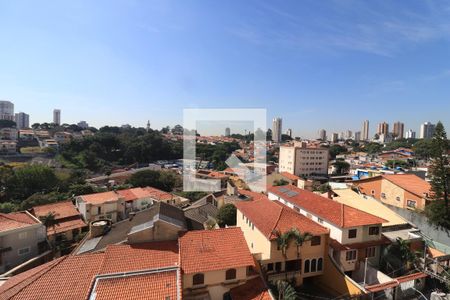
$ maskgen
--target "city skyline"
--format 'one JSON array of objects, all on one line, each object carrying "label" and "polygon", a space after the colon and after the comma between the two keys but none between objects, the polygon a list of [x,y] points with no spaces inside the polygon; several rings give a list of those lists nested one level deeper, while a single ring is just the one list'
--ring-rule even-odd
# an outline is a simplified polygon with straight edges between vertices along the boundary
[{"label": "city skyline", "polygon": [[369,119],[372,123],[401,121],[417,132],[424,121],[449,123],[450,103],[446,97],[450,94],[449,7],[444,3],[410,2],[407,8],[398,3],[357,3],[350,5],[343,2],[287,2],[278,8],[265,1],[218,3],[190,3],[163,1],[123,3],[88,2],[47,4],[30,2],[4,2],[0,3],[0,21],[2,69],[0,76],[0,98],[14,102],[17,110],[30,114],[30,123],[51,121],[51,111],[58,106],[64,113],[62,122],[76,123],[83,119],[94,126],[130,124],[145,127],[147,120],[151,120],[153,129],[182,123],[182,109],[187,108],[267,108],[269,122],[273,117],[282,116],[285,128],[292,128],[294,136],[314,138],[319,128],[328,128],[336,132],[360,130],[362,120]]}]

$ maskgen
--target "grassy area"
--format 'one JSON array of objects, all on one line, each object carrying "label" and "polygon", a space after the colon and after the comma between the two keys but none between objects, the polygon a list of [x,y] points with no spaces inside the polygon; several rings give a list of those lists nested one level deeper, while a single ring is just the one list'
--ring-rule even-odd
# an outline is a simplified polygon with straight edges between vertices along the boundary
[{"label": "grassy area", "polygon": [[41,148],[39,147],[24,147],[20,149],[20,152],[23,154],[42,153],[46,152]]}]

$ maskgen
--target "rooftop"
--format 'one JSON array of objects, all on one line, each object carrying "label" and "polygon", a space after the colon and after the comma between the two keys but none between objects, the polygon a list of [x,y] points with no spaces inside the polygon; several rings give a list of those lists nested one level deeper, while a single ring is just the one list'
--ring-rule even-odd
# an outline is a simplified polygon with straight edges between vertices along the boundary
[{"label": "rooftop", "polygon": [[0,214],[0,232],[4,232],[10,230],[22,228],[41,223],[36,219],[32,216],[32,215],[25,211],[21,211],[23,212],[15,212],[7,214],[1,213]]},{"label": "rooftop", "polygon": [[278,230],[283,233],[293,228],[297,228],[301,232],[308,232],[314,235],[328,234],[328,229],[311,220],[305,216],[298,213],[277,201],[270,201],[265,195],[259,194],[256,200],[239,202],[235,204],[238,209],[270,240],[276,239],[275,230]]},{"label": "rooftop", "polygon": [[185,274],[218,270],[224,270],[232,268],[255,266],[253,258],[249,250],[241,229],[235,227],[231,228],[212,230],[205,230],[191,231],[187,232],[179,238],[179,242],[181,262],[181,266]]},{"label": "rooftop", "polygon": [[234,288],[230,289],[231,298],[234,300],[273,300],[264,282],[260,277],[256,277],[256,278],[249,280],[244,284]]},{"label": "rooftop", "polygon": [[32,208],[32,213],[37,217],[43,217],[50,213],[54,214],[56,219],[61,219],[75,216],[79,216],[80,214],[76,208],[71,201],[65,201],[61,202],[54,203],[38,206],[36,206]]},{"label": "rooftop", "polygon": [[305,210],[323,219],[328,221],[341,228],[346,228],[360,226],[386,223],[386,220],[352,207],[329,199],[308,191],[289,185],[285,186],[274,186],[269,188],[269,192],[288,202],[300,207]]},{"label": "rooftop", "polygon": [[413,174],[394,174],[392,175],[382,175],[383,178],[391,182],[405,190],[420,197],[422,197],[426,194],[430,193],[431,185],[427,182],[421,178]]},{"label": "rooftop", "polygon": [[112,191],[108,191],[108,192],[97,193],[93,194],[83,195],[79,196],[83,201],[94,205],[102,204],[106,202],[114,202],[119,200],[120,196],[116,192]]}]

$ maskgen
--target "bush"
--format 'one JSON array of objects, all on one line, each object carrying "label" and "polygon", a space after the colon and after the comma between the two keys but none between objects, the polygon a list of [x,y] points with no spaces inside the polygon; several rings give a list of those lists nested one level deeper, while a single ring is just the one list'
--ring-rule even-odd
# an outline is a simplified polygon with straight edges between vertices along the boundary
[{"label": "bush", "polygon": [[218,223],[220,227],[231,226],[235,226],[236,224],[236,207],[232,204],[226,204],[220,208],[218,212],[217,219]]}]

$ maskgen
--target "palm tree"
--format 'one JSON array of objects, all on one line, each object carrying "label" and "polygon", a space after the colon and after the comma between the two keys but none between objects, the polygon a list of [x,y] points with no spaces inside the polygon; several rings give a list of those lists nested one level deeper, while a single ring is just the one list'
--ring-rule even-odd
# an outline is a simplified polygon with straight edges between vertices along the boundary
[{"label": "palm tree", "polygon": [[52,228],[54,232],[55,231],[55,227],[60,223],[56,220],[56,216],[54,212],[50,212],[44,216],[39,217],[40,220],[47,230],[47,232],[49,228]]},{"label": "palm tree", "polygon": [[312,240],[310,239],[314,236],[312,234],[308,232],[302,233],[296,228],[294,228],[290,230],[290,236],[293,240],[294,239],[297,249],[297,257],[299,257],[299,247],[301,247],[305,241]]},{"label": "palm tree", "polygon": [[294,300],[298,299],[295,289],[288,282],[280,280],[279,279],[276,283],[276,290],[278,295],[277,300]]},{"label": "palm tree", "polygon": [[273,232],[275,236],[276,234],[277,240],[277,244],[279,248],[282,252],[283,256],[286,256],[286,251],[289,245],[289,243],[292,239],[294,240],[297,247],[297,255],[299,255],[298,251],[298,247],[303,245],[302,244],[306,241],[312,239],[312,235],[308,232],[302,233],[296,228],[292,228],[285,232],[286,233],[281,233],[281,231],[277,229]]}]

